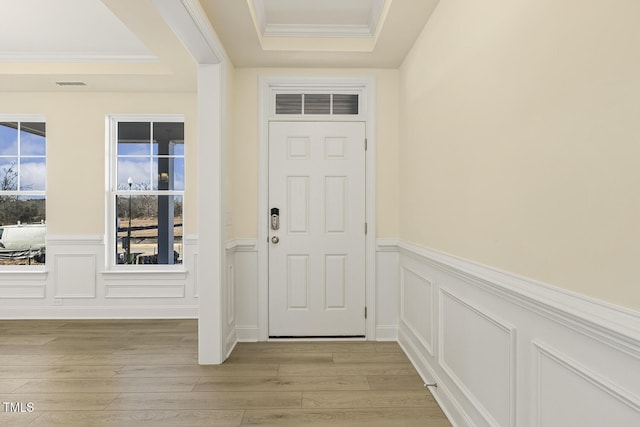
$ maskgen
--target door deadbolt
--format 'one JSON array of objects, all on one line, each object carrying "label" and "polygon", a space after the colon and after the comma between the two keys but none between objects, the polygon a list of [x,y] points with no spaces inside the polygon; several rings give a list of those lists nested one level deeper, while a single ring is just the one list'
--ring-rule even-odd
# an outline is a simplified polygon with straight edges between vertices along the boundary
[{"label": "door deadbolt", "polygon": [[270,212],[271,214],[270,219],[271,217],[271,229],[275,231],[279,229],[279,209],[277,208],[272,208]]}]

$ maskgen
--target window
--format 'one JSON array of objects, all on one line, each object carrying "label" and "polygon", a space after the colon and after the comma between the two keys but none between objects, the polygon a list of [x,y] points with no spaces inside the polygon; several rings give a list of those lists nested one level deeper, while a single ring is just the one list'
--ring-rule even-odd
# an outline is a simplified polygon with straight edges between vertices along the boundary
[{"label": "window", "polygon": [[42,265],[45,261],[46,210],[46,127],[43,117],[13,118],[0,116],[0,265]]},{"label": "window", "polygon": [[275,95],[275,109],[276,115],[359,115],[359,94],[341,94],[313,93],[309,94],[293,93],[279,93]]},{"label": "window", "polygon": [[184,124],[181,117],[161,117],[156,121],[153,117],[147,120],[112,119],[110,146],[111,152],[110,197],[112,218],[113,264],[181,264],[183,259],[183,235],[184,157]]}]

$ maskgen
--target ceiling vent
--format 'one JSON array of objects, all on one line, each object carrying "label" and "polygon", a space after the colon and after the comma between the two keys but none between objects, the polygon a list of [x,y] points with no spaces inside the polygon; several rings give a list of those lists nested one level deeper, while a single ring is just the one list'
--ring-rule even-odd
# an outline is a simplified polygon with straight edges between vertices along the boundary
[{"label": "ceiling vent", "polygon": [[88,85],[84,82],[80,81],[59,81],[55,83],[57,84],[55,85],[63,87],[70,86],[86,86]]}]

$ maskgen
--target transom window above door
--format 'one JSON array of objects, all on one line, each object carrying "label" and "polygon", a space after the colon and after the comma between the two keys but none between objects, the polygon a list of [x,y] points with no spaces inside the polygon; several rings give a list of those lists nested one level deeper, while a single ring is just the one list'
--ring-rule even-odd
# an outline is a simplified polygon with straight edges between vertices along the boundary
[{"label": "transom window above door", "polygon": [[359,115],[359,94],[317,93],[279,93],[275,95],[275,111],[276,115]]}]

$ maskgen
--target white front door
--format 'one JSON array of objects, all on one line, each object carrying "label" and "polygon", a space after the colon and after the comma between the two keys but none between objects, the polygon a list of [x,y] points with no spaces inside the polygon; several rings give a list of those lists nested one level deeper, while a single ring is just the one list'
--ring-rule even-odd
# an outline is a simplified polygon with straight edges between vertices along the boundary
[{"label": "white front door", "polygon": [[279,230],[273,230],[275,224],[269,220],[269,336],[277,337],[365,336],[365,124],[361,122],[271,122],[269,126],[269,191],[270,215],[279,211]]}]

